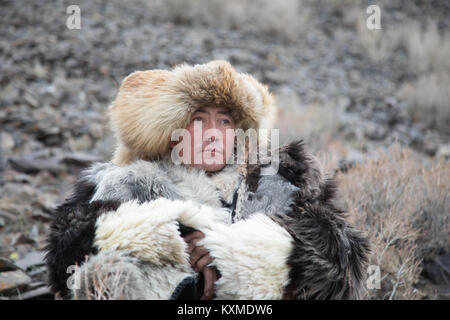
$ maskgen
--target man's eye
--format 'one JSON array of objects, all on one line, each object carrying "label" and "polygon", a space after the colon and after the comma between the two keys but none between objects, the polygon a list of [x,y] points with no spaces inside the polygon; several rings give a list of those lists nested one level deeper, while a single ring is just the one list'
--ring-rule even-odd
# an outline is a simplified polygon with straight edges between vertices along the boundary
[{"label": "man's eye", "polygon": [[194,120],[192,121],[202,121],[204,120],[200,117],[196,117],[192,119]]},{"label": "man's eye", "polygon": [[225,119],[223,120],[222,121],[223,126],[224,125],[228,125],[231,124],[231,121],[230,121],[226,119]]}]

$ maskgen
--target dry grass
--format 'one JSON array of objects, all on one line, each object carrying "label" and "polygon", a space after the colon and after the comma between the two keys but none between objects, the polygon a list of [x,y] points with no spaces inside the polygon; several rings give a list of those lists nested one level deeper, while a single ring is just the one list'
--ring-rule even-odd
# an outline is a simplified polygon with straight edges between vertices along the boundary
[{"label": "dry grass", "polygon": [[343,124],[340,120],[340,116],[343,112],[344,108],[344,102],[338,99],[328,104],[303,104],[300,99],[292,90],[278,91],[276,97],[280,110],[277,123],[274,127],[280,129],[280,144],[286,144],[299,139],[303,139],[310,152],[315,155],[320,162],[325,172],[331,172],[338,167],[340,161],[345,158],[350,150],[340,129]]},{"label": "dry grass", "polygon": [[448,58],[450,55],[450,32],[440,33],[435,22],[430,21],[424,29],[417,22],[411,22],[405,25],[399,30],[400,36],[401,44],[406,51],[409,61],[410,68],[418,73],[435,72],[442,72],[440,71],[450,72],[450,59]]},{"label": "dry grass", "polygon": [[341,198],[345,202],[354,223],[369,235],[373,248],[373,253],[369,262],[381,268],[381,290],[366,290],[366,299],[417,299],[426,296],[433,299],[433,295],[416,287],[421,273],[421,262],[450,249],[450,240],[448,236],[450,231],[450,198],[450,161],[434,163],[427,167],[409,150],[394,146],[386,152],[381,151],[376,158],[356,166],[347,173],[340,173],[337,177]]},{"label": "dry grass", "polygon": [[165,17],[166,19],[178,24],[195,23],[253,32],[271,34],[282,38],[286,40],[295,40],[299,35],[303,34],[308,20],[309,10],[301,5],[301,1],[293,0],[274,1],[266,0],[231,0],[227,1],[213,0],[164,0],[162,3],[158,1],[149,3],[150,9]]},{"label": "dry grass", "polygon": [[[448,58],[450,55],[450,32],[439,32],[436,22],[430,21],[423,28],[418,22],[409,20],[401,23],[382,25],[382,29],[369,30],[366,25],[367,16],[364,11],[355,7],[348,11],[346,19],[353,21],[356,25],[359,40],[369,57],[376,61],[383,60],[392,56],[396,50],[403,50],[406,55],[408,68],[417,74],[440,71],[450,72],[450,61]],[[382,6],[380,11],[383,12]]]},{"label": "dry grass", "polygon": [[400,98],[407,102],[409,115],[412,121],[422,123],[426,126],[437,130],[445,134],[450,134],[450,128],[448,125],[450,118],[450,32],[440,33],[435,22],[430,22],[423,30],[418,23],[411,23],[403,27],[400,32],[401,34],[400,40],[403,47],[407,54],[409,68],[419,75],[417,80],[413,83],[405,83],[400,89],[398,94]]},{"label": "dry grass", "polygon": [[352,15],[357,15],[357,29],[360,41],[369,57],[376,62],[382,62],[393,56],[396,51],[403,51],[406,55],[406,63],[399,69],[397,65],[397,70],[406,74],[415,74],[418,80],[402,84],[398,93],[399,98],[407,103],[408,114],[413,122],[424,124],[428,128],[435,129],[445,134],[450,134],[448,123],[450,122],[450,58],[450,32],[439,32],[436,22],[430,22],[423,28],[418,22],[408,22],[395,26],[389,26],[381,30],[369,30],[366,25],[364,16],[353,11]]},{"label": "dry grass", "polygon": [[436,129],[445,134],[450,135],[450,73],[441,72],[437,73],[426,74],[421,76],[413,84],[409,83],[403,84],[398,93],[399,98],[407,102],[408,107],[407,109],[410,119],[414,122],[419,122],[423,124],[427,127]]}]

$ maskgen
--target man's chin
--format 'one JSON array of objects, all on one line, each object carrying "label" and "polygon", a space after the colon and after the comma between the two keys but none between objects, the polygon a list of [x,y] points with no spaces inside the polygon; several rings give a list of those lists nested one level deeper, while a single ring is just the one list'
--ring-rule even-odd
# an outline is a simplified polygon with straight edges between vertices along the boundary
[{"label": "man's chin", "polygon": [[194,166],[200,168],[208,172],[216,172],[222,170],[225,166],[225,164],[219,164],[213,163],[215,164],[199,164]]}]

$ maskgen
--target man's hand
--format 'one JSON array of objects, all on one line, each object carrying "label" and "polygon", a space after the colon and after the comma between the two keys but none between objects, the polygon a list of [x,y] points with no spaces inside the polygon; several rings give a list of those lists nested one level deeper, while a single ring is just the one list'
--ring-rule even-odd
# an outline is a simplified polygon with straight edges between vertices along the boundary
[{"label": "man's hand", "polygon": [[183,237],[188,245],[187,251],[190,255],[190,263],[193,269],[197,272],[202,272],[204,277],[204,289],[202,297],[199,299],[204,300],[212,299],[214,295],[214,282],[218,279],[217,270],[213,267],[206,266],[213,261],[213,258],[210,256],[208,251],[202,246],[197,246],[197,242],[199,242],[205,235],[199,231],[195,231]]}]

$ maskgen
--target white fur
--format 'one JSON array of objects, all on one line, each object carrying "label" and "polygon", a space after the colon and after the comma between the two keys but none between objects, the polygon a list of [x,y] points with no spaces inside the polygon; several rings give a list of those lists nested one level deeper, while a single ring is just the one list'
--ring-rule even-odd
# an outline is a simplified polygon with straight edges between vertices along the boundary
[{"label": "white fur", "polygon": [[217,224],[230,223],[229,213],[226,209],[201,206],[191,201],[170,200],[162,198],[153,201],[139,204],[135,201],[130,201],[123,204],[115,211],[106,212],[97,219],[96,228],[95,245],[101,250],[125,250],[144,261],[150,262],[156,265],[163,265],[168,262],[185,264],[189,261],[186,251],[187,245],[180,236],[178,229],[178,221],[188,226],[205,229]]},{"label": "white fur", "polygon": [[[160,268],[151,268],[146,276],[145,280],[146,280],[145,284],[146,290],[145,299],[152,300],[168,300],[172,295],[174,291],[181,281],[187,277],[196,274],[191,268],[182,268],[179,266],[167,265]],[[144,265],[144,269],[146,268]]]},{"label": "white fur", "polygon": [[221,195],[224,200],[228,203],[232,203],[234,192],[239,185],[241,181],[242,177],[240,175],[239,169],[237,165],[228,165],[219,172],[209,177],[209,181],[217,187],[221,191]]},{"label": "white fur", "polygon": [[[152,162],[140,160],[123,167],[115,165],[111,163],[94,165],[88,171],[87,179],[96,184],[96,190],[90,201],[103,200],[131,199],[133,197],[129,193],[128,184],[140,181],[146,186],[155,188],[168,189],[172,184],[165,172],[160,169],[158,162]],[[164,190],[172,195],[176,197],[176,190]]]},{"label": "white fur", "polygon": [[257,212],[247,220],[242,220],[232,225],[215,225],[211,228],[202,230],[206,236],[197,245],[203,245],[214,259],[213,264],[221,272],[221,277],[215,284],[217,299],[282,299],[283,290],[289,281],[289,268],[287,264],[287,260],[293,248],[293,242],[291,237],[285,230],[266,215]]},{"label": "white fur", "polygon": [[221,207],[220,196],[220,192],[207,176],[204,170],[197,168],[184,165],[175,165],[169,159],[161,163],[166,167],[162,169],[165,170],[171,179],[172,183],[176,186],[176,189],[183,199],[188,199],[196,202],[215,207]]},{"label": "white fur", "polygon": [[207,176],[204,170],[183,165],[177,165],[172,163],[170,159],[165,159],[165,161],[159,162],[151,162],[142,160],[138,160],[128,165],[122,166],[118,166],[111,163],[101,164],[95,164],[86,171],[85,179],[96,185],[96,189],[94,194],[90,201],[103,200],[119,200],[126,201],[133,198],[128,187],[129,184],[135,184],[138,180],[141,185],[151,187],[155,192],[159,192],[165,197],[169,197],[175,199],[187,199],[196,202],[214,207],[222,207],[221,197],[230,204],[235,189],[240,180],[239,173],[235,166],[228,166],[218,173],[211,177]]},{"label": "white fur", "polygon": [[162,267],[158,267],[151,264],[138,262],[137,258],[130,257],[126,251],[105,250],[92,257],[85,263],[81,267],[77,268],[72,278],[79,282],[72,292],[73,299],[110,299],[114,300],[121,299],[129,299],[133,300],[140,299],[153,300],[158,299],[169,299],[180,282],[187,277],[195,274],[192,269],[182,265],[174,265],[168,264]]},{"label": "white fur", "polygon": [[132,201],[124,203],[115,211],[111,211],[104,214],[98,218],[95,239],[95,245],[101,250],[109,249],[116,250],[127,250],[133,255],[144,261],[150,262],[156,265],[160,266],[166,263],[173,263],[188,264],[188,256],[186,252],[186,244],[183,239],[179,236],[177,219],[181,212],[194,209],[191,203],[179,201],[171,201],[161,197],[160,199],[139,205],[136,201]]}]

